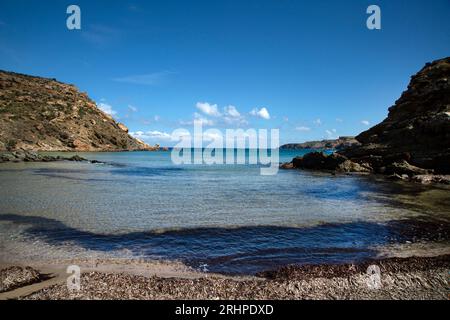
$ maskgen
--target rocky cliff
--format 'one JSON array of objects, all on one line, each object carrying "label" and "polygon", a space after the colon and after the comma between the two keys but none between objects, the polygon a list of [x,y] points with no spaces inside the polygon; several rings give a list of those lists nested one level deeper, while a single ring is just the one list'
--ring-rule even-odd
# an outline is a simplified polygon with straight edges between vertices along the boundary
[{"label": "rocky cliff", "polygon": [[443,173],[450,174],[450,57],[427,64],[419,73],[413,76],[407,89],[389,110],[388,117],[381,123],[360,134],[356,138],[361,144],[345,150],[340,153],[358,162],[368,162],[375,170],[379,170],[395,161],[406,161],[412,165],[423,168],[432,169],[437,173]]},{"label": "rocky cliff", "polygon": [[425,182],[442,181],[449,182],[450,166],[450,57],[426,64],[424,68],[412,77],[407,89],[389,110],[388,117],[379,124],[360,134],[356,138],[359,143],[346,148],[331,156],[316,153],[296,158],[289,164],[283,164],[283,168],[297,168],[340,171],[345,172],[371,172],[387,174],[395,178]]},{"label": "rocky cliff", "polygon": [[132,150],[148,150],[153,149],[144,143],[130,136],[126,127],[98,109],[95,103],[84,93],[79,92],[75,86],[59,82],[55,80],[19,74],[10,72],[0,71],[0,150],[63,151],[109,151]]}]

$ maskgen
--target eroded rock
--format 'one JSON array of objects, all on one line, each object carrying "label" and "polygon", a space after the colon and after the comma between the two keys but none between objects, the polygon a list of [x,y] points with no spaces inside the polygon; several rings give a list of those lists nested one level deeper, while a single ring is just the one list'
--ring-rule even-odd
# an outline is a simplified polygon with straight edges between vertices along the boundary
[{"label": "eroded rock", "polygon": [[340,172],[369,172],[372,170],[368,166],[361,164],[356,163],[350,160],[346,157],[337,153],[335,153],[328,155],[322,152],[313,152],[309,153],[302,157],[297,157],[293,159],[292,163],[292,167],[297,168],[303,169],[322,170],[326,170]]},{"label": "eroded rock", "polygon": [[13,266],[0,270],[0,292],[4,292],[8,291],[27,285],[41,281],[43,277],[38,271],[30,267],[23,267]]},{"label": "eroded rock", "polygon": [[42,162],[65,161],[86,162],[95,163],[104,163],[97,160],[89,160],[82,157],[78,155],[70,156],[72,157],[55,156],[39,154],[38,153],[20,150],[21,151],[17,151],[10,153],[4,153],[0,154],[0,163],[9,162]]}]

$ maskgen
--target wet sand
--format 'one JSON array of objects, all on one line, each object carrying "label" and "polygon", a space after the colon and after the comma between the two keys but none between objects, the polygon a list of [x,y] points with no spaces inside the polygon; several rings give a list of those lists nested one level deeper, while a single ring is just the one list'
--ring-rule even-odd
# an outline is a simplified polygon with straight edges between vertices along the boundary
[{"label": "wet sand", "polygon": [[[67,275],[62,267],[50,269],[39,269],[41,274],[45,273],[51,278],[38,283],[0,294],[0,299],[30,299],[34,300],[61,299],[417,299],[449,299],[450,254],[436,257],[391,258],[371,261],[359,264],[287,266],[274,271],[263,272],[253,277],[235,277],[196,272],[180,264],[164,263],[123,262],[99,261],[93,266],[85,265],[82,270],[80,291],[68,291],[66,284]],[[367,268],[372,265],[380,267],[380,282],[374,281],[374,277],[367,274]]]}]

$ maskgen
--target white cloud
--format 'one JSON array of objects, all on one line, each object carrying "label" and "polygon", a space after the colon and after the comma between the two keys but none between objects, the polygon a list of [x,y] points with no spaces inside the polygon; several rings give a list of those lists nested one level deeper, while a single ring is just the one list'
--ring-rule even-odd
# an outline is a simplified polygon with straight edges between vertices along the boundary
[{"label": "white cloud", "polygon": [[336,134],[337,132],[337,130],[336,129],[332,129],[330,130],[325,130],[325,132],[327,136],[328,139],[336,139],[338,138]]},{"label": "white cloud", "polygon": [[161,71],[163,72],[158,72],[146,74],[136,75],[125,76],[125,77],[114,78],[113,81],[132,84],[145,85],[150,86],[163,84],[171,74],[174,74],[174,72],[168,71]]},{"label": "white cloud", "polygon": [[230,105],[226,107],[225,106],[224,111],[225,115],[227,115],[233,118],[237,118],[241,116],[241,115],[238,111],[235,106],[231,105]]},{"label": "white cloud", "polygon": [[214,126],[215,122],[212,120],[205,118],[196,118],[195,120],[194,118],[194,123],[199,125],[206,126]]},{"label": "white cloud", "polygon": [[159,122],[157,121],[161,121],[159,120],[161,119],[159,115],[155,115],[154,117],[154,121]]},{"label": "white cloud", "polygon": [[336,118],[336,122],[341,123],[344,121],[340,118]]},{"label": "white cloud", "polygon": [[242,116],[235,106],[231,105],[230,105],[224,108],[224,114],[222,119],[225,124],[230,125],[240,126],[243,125],[247,125],[248,123],[244,116]]},{"label": "white cloud", "polygon": [[371,123],[367,120],[362,120],[361,123],[366,126],[369,126],[370,124]]},{"label": "white cloud", "polygon": [[[195,107],[200,110],[203,114],[197,112],[194,113],[194,121],[187,121],[181,120],[178,122],[182,125],[191,125],[195,123],[205,126],[223,125],[223,124],[236,126],[247,125],[248,121],[244,118],[234,105],[229,105],[223,108],[223,112],[221,113],[217,104],[213,104],[206,102],[198,102]],[[214,117],[216,119],[209,119],[202,114]]]},{"label": "white cloud", "polygon": [[225,140],[223,136],[220,133],[216,132],[203,132],[203,134],[202,136],[198,135],[199,136],[193,136],[199,139],[203,139],[205,141],[211,141],[221,139],[221,138]]},{"label": "white cloud", "polygon": [[321,119],[319,118],[315,120],[314,119],[313,123],[319,126],[322,124]]},{"label": "white cloud", "polygon": [[122,38],[123,34],[122,30],[117,28],[105,25],[101,25],[97,24],[95,25],[90,25],[85,29],[82,30],[81,35],[82,38],[95,46],[99,47],[103,47],[107,45],[111,44]]},{"label": "white cloud", "polygon": [[197,124],[204,126],[211,126],[215,125],[215,121],[212,120],[207,118],[196,112],[194,114],[194,120],[192,121],[188,121],[180,120],[179,123],[181,125],[193,125],[194,123]]},{"label": "white cloud", "polygon": [[144,141],[155,140],[171,141],[172,139],[172,135],[165,132],[155,131],[149,131],[145,132],[141,131],[138,131],[134,132],[130,132],[130,135],[134,137]]},{"label": "white cloud", "polygon": [[114,110],[112,106],[104,102],[99,102],[101,103],[97,104],[98,108],[105,113],[111,116],[113,116],[117,115],[117,111]]},{"label": "white cloud", "polygon": [[211,116],[213,116],[217,117],[221,115],[219,111],[218,112],[218,108],[217,104],[211,104],[207,102],[197,102],[196,107],[205,114]]},{"label": "white cloud", "polygon": [[264,106],[263,108],[262,108],[258,110],[258,108],[255,108],[249,113],[253,116],[259,117],[263,119],[268,120],[270,119],[270,115],[268,111]]},{"label": "white cloud", "polygon": [[135,12],[139,11],[139,7],[133,4],[131,5],[129,5],[128,9],[131,11]]},{"label": "white cloud", "polygon": [[212,126],[216,123],[214,121],[207,118],[198,113],[194,113],[194,122],[198,124],[200,124],[204,126]]},{"label": "white cloud", "polygon": [[128,105],[128,109],[132,112],[136,112],[139,110],[137,108],[131,105]]},{"label": "white cloud", "polygon": [[298,131],[307,132],[305,131],[310,131],[311,129],[311,128],[304,126],[301,126],[294,128]]},{"label": "white cloud", "polygon": [[223,117],[223,122],[228,125],[243,126],[248,125],[248,121],[243,117],[242,116],[238,117]]}]

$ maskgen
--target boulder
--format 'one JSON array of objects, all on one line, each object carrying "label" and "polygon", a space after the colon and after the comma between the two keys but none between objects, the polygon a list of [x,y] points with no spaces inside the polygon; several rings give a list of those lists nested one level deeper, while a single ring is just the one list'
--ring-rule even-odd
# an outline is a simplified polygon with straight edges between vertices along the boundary
[{"label": "boulder", "polygon": [[325,154],[322,152],[314,152],[306,154],[302,157],[297,157],[293,159],[292,163],[292,167],[297,168],[304,169],[321,170],[325,170],[341,172],[369,172],[372,170],[369,166],[357,163],[350,160],[346,157],[337,153],[334,153],[330,155]]},{"label": "boulder", "polygon": [[77,155],[75,155],[71,157],[66,159],[66,160],[71,161],[81,162],[82,161],[86,161],[88,160],[84,158]]},{"label": "boulder", "polygon": [[123,123],[119,123],[117,124],[119,128],[123,131],[127,133],[129,132],[129,130]]},{"label": "boulder", "polygon": [[424,184],[429,184],[434,183],[445,184],[449,185],[450,183],[450,175],[433,175],[428,174],[424,175],[417,175],[412,177],[412,181]]},{"label": "boulder", "polygon": [[406,174],[402,174],[402,175],[394,173],[394,174],[388,176],[388,179],[393,180],[399,180],[408,181],[410,179],[408,175]]},{"label": "boulder", "polygon": [[345,160],[345,161],[337,166],[336,171],[343,172],[367,172],[367,173],[372,171],[371,167],[367,164],[361,164],[354,162],[350,160]]},{"label": "boulder", "polygon": [[404,160],[400,162],[395,162],[391,164],[386,167],[385,172],[387,174],[396,174],[400,175],[405,174],[410,177],[416,175],[426,174],[430,173],[430,170],[423,169],[412,165],[407,162],[407,161]]},{"label": "boulder", "polygon": [[294,167],[293,162],[287,162],[285,163],[281,163],[279,167],[281,169],[294,169]]}]

